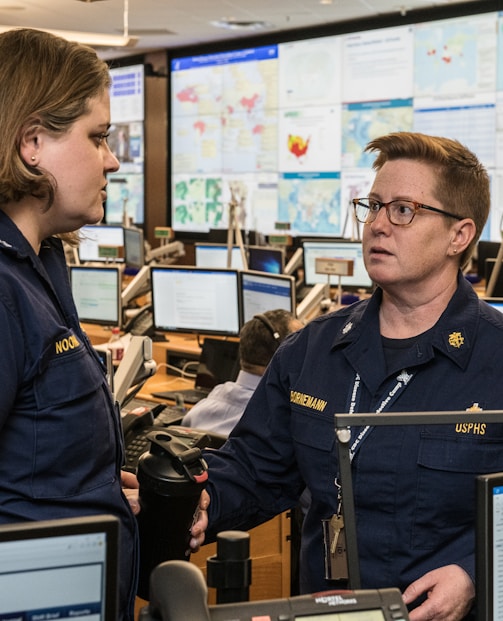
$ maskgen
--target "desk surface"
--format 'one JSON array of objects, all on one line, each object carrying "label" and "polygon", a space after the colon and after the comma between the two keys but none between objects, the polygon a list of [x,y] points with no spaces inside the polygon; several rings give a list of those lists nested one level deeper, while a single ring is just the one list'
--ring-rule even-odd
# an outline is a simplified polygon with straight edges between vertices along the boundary
[{"label": "desk surface", "polygon": [[[165,400],[154,397],[152,393],[166,391],[181,390],[194,387],[194,380],[189,378],[183,378],[173,375],[165,373],[165,369],[159,368],[155,374],[150,378],[146,382],[138,394],[138,397],[145,399],[151,399],[157,401],[163,401]],[[166,403],[174,403],[174,400],[166,400]]]}]

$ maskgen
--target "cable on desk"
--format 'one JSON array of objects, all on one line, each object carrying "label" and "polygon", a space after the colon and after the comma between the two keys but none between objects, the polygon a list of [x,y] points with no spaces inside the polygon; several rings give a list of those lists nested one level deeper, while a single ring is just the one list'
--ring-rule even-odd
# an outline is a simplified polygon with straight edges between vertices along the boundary
[{"label": "cable on desk", "polygon": [[169,370],[176,372],[177,376],[176,380],[171,381],[178,381],[179,379],[194,380],[196,377],[196,373],[189,373],[185,370],[188,366],[199,363],[196,361],[190,361],[185,363],[182,368],[172,365],[166,363],[162,363],[158,364],[158,369],[164,367]]}]

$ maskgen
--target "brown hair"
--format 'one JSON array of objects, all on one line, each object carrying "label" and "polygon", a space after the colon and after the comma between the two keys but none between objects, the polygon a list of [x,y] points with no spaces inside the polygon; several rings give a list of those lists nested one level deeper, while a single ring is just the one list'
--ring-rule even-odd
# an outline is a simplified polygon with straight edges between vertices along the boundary
[{"label": "brown hair", "polygon": [[110,86],[111,80],[107,64],[99,58],[94,50],[74,42],[70,42],[46,32],[32,29],[16,29],[0,35],[0,153],[0,205],[20,200],[29,194],[45,200],[48,209],[54,200],[55,182],[50,174],[23,161],[20,152],[20,141],[23,128],[30,124],[37,124],[54,133],[65,133],[73,123],[88,111],[88,101],[104,92]]},{"label": "brown hair", "polygon": [[488,217],[490,206],[490,185],[488,173],[475,155],[457,140],[411,132],[396,132],[371,140],[365,150],[370,152],[377,151],[378,153],[373,165],[374,170],[379,170],[386,161],[404,158],[417,160],[436,168],[438,173],[435,194],[445,210],[465,218],[472,218],[476,227],[475,237],[460,257],[460,263],[462,267],[468,263]]},{"label": "brown hair", "polygon": [[240,332],[240,337],[239,352],[241,368],[246,371],[257,373],[256,367],[266,367],[270,361],[279,344],[286,336],[292,332],[292,323],[295,319],[294,314],[282,309],[267,311],[263,314],[271,325],[275,332],[279,335],[276,339],[269,327],[262,321],[255,317],[246,322]]}]

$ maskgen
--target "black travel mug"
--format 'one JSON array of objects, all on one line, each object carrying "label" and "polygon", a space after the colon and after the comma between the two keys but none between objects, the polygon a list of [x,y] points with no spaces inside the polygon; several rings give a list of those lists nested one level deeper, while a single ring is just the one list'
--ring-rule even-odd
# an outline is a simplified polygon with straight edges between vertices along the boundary
[{"label": "black travel mug", "polygon": [[146,435],[151,444],[149,451],[140,456],[137,471],[139,486],[139,499],[141,510],[137,517],[140,537],[140,567],[139,584],[137,593],[139,597],[148,600],[150,575],[153,569],[162,562],[170,560],[188,560],[190,556],[189,552],[190,530],[202,490],[208,477],[207,465],[199,448],[191,447],[190,434],[185,437],[171,435],[168,428],[164,430],[155,430]]}]

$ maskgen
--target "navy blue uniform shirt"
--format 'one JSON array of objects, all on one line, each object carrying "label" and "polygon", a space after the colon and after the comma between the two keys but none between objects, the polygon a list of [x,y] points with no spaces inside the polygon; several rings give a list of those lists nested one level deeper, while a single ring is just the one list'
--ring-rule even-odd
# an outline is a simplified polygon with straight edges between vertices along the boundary
[{"label": "navy blue uniform shirt", "polygon": [[[209,467],[209,538],[227,528],[248,529],[295,505],[306,484],[313,499],[303,525],[301,560],[301,590],[308,593],[331,588],[324,578],[324,558],[321,520],[331,517],[337,510],[337,491],[334,482],[338,473],[333,413],[391,411],[503,410],[501,372],[503,365],[503,315],[479,300],[469,283],[460,275],[458,289],[437,324],[418,338],[414,346],[402,353],[402,364],[387,370],[379,328],[380,289],[371,298],[310,322],[305,328],[289,336],[277,351],[241,419],[222,449],[205,454]],[[474,578],[475,475],[503,470],[503,425],[485,424],[482,411],[480,424],[372,427],[358,446],[352,464],[362,588],[395,587],[402,589],[430,570],[452,563],[459,564]]]},{"label": "navy blue uniform shirt", "polygon": [[80,326],[72,296],[62,244],[57,238],[44,241],[38,256],[10,219],[0,209],[0,341],[2,348],[0,359],[0,519],[1,523],[62,518],[103,513],[115,514],[121,521],[121,576],[120,591],[121,619],[133,620],[136,586],[137,533],[135,519],[121,490],[120,469],[123,460],[120,417],[107,384],[104,369]]}]

